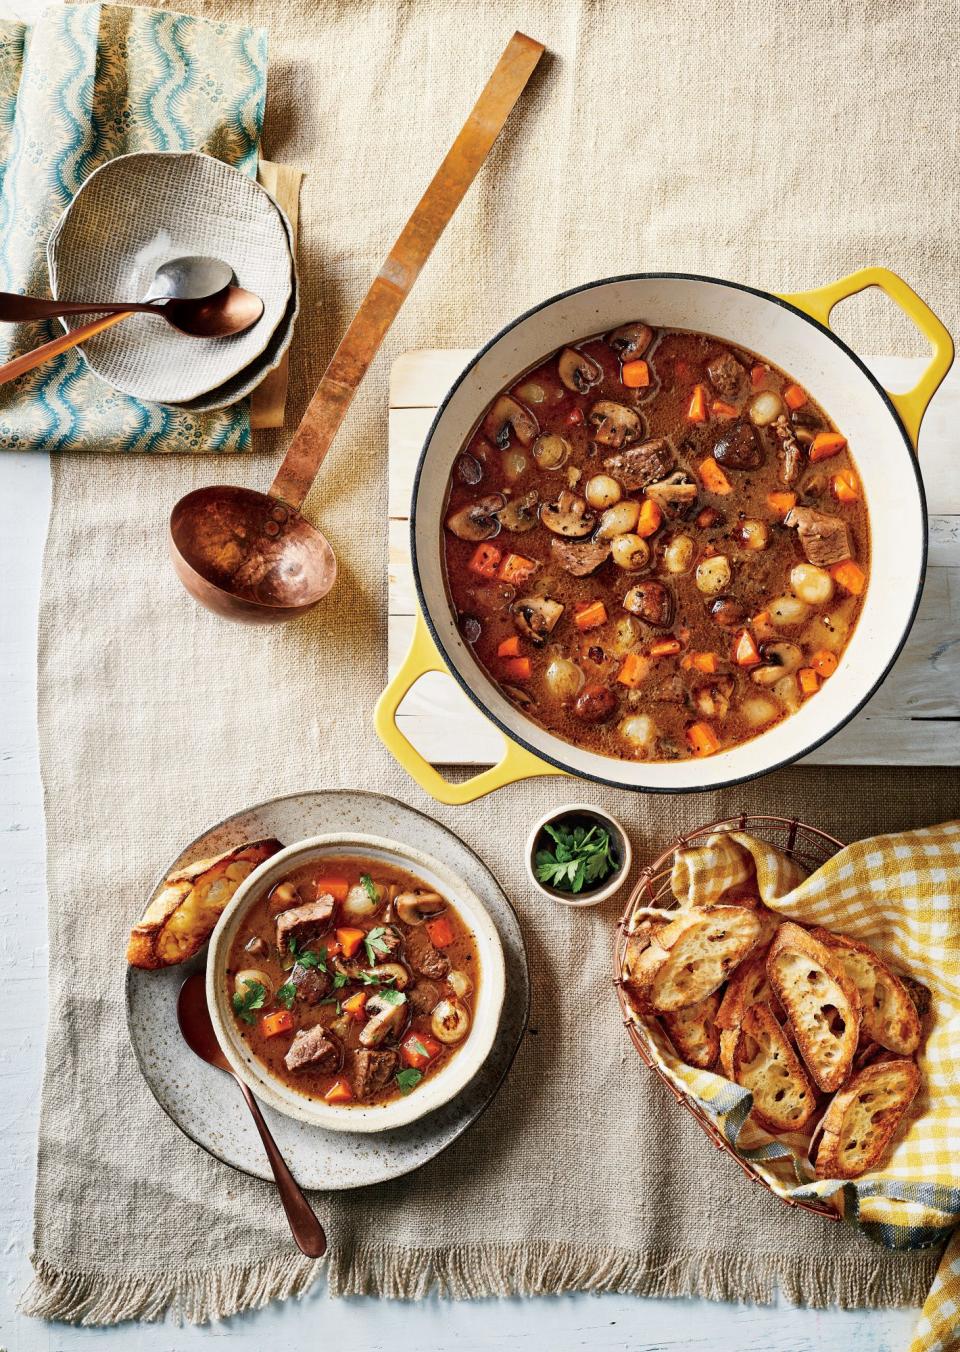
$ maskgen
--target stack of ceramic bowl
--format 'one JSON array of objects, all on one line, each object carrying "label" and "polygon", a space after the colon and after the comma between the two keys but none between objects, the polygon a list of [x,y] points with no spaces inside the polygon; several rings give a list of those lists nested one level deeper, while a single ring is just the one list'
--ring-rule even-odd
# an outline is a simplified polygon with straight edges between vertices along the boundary
[{"label": "stack of ceramic bowl", "polygon": [[[265,309],[259,321],[243,334],[217,339],[200,339],[182,334],[158,316],[136,314],[101,333],[78,348],[92,371],[119,391],[143,401],[203,411],[227,407],[250,393],[279,362],[290,343],[298,310],[298,292],[290,224],[271,196],[250,177],[204,154],[137,153],[110,160],[86,180],[50,236],[47,253],[53,296],[71,300],[140,300],[148,294],[157,266],[177,256],[196,255],[220,258],[233,269],[236,283],[261,297]],[[89,321],[85,316],[60,321],[69,329]]]}]

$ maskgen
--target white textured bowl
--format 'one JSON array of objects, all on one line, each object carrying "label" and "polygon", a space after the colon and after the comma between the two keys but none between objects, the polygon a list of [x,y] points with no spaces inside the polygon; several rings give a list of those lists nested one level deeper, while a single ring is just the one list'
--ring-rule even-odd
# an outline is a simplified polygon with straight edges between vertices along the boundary
[{"label": "white textured bowl", "polygon": [[[206,980],[207,1000],[216,1036],[231,1066],[260,1099],[281,1113],[329,1130],[349,1132],[378,1132],[409,1124],[449,1101],[467,1085],[483,1064],[493,1045],[504,999],[505,969],[500,937],[480,898],[447,865],[407,844],[376,836],[353,833],[321,835],[290,846],[268,859],[243,882],[222,915],[209,942]],[[298,1093],[276,1077],[254,1056],[237,1029],[224,976],[232,941],[250,905],[290,872],[320,858],[345,855],[365,856],[406,869],[447,897],[470,927],[478,949],[480,967],[471,1032],[461,1048],[439,1072],[423,1081],[411,1094],[384,1105],[335,1107]]]}]

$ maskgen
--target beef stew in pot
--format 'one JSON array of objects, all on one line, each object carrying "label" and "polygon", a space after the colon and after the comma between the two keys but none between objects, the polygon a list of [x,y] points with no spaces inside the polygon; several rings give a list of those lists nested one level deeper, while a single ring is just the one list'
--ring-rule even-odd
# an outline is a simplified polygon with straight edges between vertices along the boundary
[{"label": "beef stew in pot", "polygon": [[846,440],[806,390],[763,358],[705,333],[653,328],[639,321],[563,348],[531,369],[493,399],[453,466],[441,534],[447,588],[462,633],[482,668],[525,715],[554,734],[589,751],[621,759],[668,760],[708,755],[749,740],[798,710],[835,672],[861,610],[869,572],[869,525],[861,484]]},{"label": "beef stew in pot", "polygon": [[248,1048],[273,1075],[302,1094],[334,1105],[382,1104],[409,1093],[446,1065],[470,1035],[480,977],[477,946],[471,931],[450,901],[404,870],[373,859],[330,856],[298,868],[251,905],[231,945],[226,977],[237,1027]]}]

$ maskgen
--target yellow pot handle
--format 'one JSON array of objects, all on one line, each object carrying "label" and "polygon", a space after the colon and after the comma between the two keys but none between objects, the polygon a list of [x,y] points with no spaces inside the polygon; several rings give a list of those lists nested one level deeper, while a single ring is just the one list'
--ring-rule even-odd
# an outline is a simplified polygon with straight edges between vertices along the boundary
[{"label": "yellow pot handle", "polygon": [[887,392],[913,445],[916,449],[921,422],[931,399],[952,365],[954,349],[950,334],[936,315],[899,275],[884,267],[872,267],[862,269],[821,288],[805,292],[781,295],[781,299],[788,302],[828,327],[830,314],[837,303],[873,286],[880,288],[912,321],[931,344],[933,355],[921,378],[911,390],[905,393]]},{"label": "yellow pot handle", "polygon": [[420,613],[417,613],[412,643],[402,665],[377,702],[374,714],[375,728],[380,739],[395,758],[421,787],[439,802],[451,805],[466,804],[504,786],[526,778],[542,775],[558,775],[566,773],[536,756],[505,737],[505,754],[499,763],[462,783],[452,783],[444,778],[413,746],[400,730],[396,720],[397,711],[405,696],[420,677],[431,671],[447,672],[448,668],[437,648]]}]

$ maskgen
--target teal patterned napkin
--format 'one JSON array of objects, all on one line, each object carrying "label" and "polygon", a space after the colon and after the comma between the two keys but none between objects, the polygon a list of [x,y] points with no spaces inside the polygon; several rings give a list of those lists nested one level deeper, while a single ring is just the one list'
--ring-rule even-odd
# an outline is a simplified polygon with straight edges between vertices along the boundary
[{"label": "teal patterned napkin", "polygon": [[[266,93],[266,37],[264,31],[158,10],[91,4],[49,8],[32,28],[0,21],[0,290],[50,295],[44,248],[53,225],[88,175],[110,158],[136,151],[202,150],[254,176]],[[213,413],[201,414],[147,404],[120,394],[93,375],[76,352],[70,352],[0,388],[0,449],[178,452],[230,452],[251,447],[248,403]],[[6,361],[62,331],[55,322],[0,326],[0,361]]]}]

